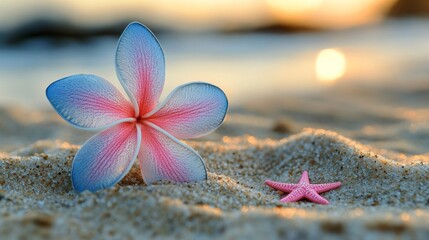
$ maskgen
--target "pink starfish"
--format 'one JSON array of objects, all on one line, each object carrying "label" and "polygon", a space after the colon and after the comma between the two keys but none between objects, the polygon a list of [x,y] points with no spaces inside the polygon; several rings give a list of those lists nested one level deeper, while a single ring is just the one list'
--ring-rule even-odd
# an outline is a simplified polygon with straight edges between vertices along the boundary
[{"label": "pink starfish", "polygon": [[284,183],[267,180],[265,182],[267,185],[275,189],[283,192],[290,193],[279,201],[286,202],[294,202],[299,200],[305,198],[313,202],[321,204],[327,204],[329,203],[326,199],[318,194],[337,188],[341,186],[341,182],[328,183],[322,184],[311,184],[309,180],[307,171],[304,171],[298,184]]}]

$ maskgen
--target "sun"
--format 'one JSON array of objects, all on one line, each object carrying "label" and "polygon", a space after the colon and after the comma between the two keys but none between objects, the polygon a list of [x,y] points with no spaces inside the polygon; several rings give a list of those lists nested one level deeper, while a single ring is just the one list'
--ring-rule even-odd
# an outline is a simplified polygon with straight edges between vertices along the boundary
[{"label": "sun", "polygon": [[345,73],[347,64],[345,55],[339,50],[335,49],[322,49],[317,56],[315,65],[317,78],[321,81],[334,81],[342,77]]}]

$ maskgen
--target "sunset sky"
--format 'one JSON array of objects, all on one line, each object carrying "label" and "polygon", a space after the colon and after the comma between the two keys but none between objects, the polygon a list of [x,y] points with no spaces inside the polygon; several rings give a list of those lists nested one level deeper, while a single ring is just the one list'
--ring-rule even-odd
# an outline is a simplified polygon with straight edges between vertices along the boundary
[{"label": "sunset sky", "polygon": [[122,20],[128,20],[133,19],[147,22],[167,29],[191,31],[198,30],[230,30],[263,26],[274,24],[295,25],[322,28],[342,28],[379,21],[396,0],[268,0],[238,0],[234,1],[224,0],[213,1],[205,0],[183,0],[179,1],[171,0],[144,1],[138,0],[123,1],[81,0],[64,0],[60,1],[48,0],[28,1],[2,0],[0,11],[0,28],[7,29],[35,19],[67,20],[79,25],[87,26],[112,23]]}]

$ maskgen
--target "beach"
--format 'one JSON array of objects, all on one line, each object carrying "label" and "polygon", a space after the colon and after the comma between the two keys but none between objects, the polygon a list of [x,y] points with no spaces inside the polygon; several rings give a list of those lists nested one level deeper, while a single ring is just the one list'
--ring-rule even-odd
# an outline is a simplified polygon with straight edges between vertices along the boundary
[{"label": "beach", "polygon": [[[112,188],[94,192],[76,193],[72,187],[70,173],[73,158],[83,143],[96,133],[76,129],[66,123],[49,105],[45,95],[45,88],[53,81],[72,74],[91,73],[103,76],[118,87],[113,63],[116,38],[100,39],[80,45],[71,44],[55,49],[41,47],[0,48],[1,82],[0,103],[0,237],[11,239],[139,239],[143,238],[188,239],[428,239],[429,232],[429,91],[427,63],[429,59],[427,44],[427,19],[399,22],[388,22],[381,26],[327,33],[305,33],[293,35],[180,35],[160,34],[167,60],[167,78],[163,98],[178,85],[191,81],[207,81],[222,88],[228,96],[230,107],[224,123],[214,132],[201,138],[184,141],[201,155],[208,169],[208,180],[192,183],[157,182],[148,186],[142,179],[137,161],[121,182]],[[280,182],[297,183],[303,171],[308,171],[311,183],[342,182],[342,187],[320,194],[329,201],[329,205],[320,205],[304,200],[292,203],[279,202],[284,194],[264,184],[267,179]],[[318,80],[312,68],[318,51],[335,46],[347,58],[347,68],[344,76],[329,82]],[[422,46],[418,51],[409,51],[409,46]],[[367,36],[362,44],[361,35]]]},{"label": "beach", "polygon": [[[374,104],[369,107],[358,107],[367,104],[354,98],[364,92],[373,91],[373,87],[361,89],[356,96],[344,90],[327,89],[315,97],[301,98],[291,99],[273,107],[273,99],[230,109],[227,119],[220,129],[197,141],[185,141],[202,155],[208,169],[208,180],[195,183],[158,182],[149,186],[143,182],[137,162],[128,175],[115,187],[93,193],[89,192],[77,193],[72,188],[70,177],[71,162],[82,142],[94,133],[71,128],[52,111],[18,111],[14,108],[2,108],[2,123],[10,123],[2,128],[3,151],[0,155],[0,223],[0,235],[12,238],[64,238],[129,239],[145,237],[150,238],[218,238],[225,239],[248,238],[341,238],[348,237],[370,239],[390,238],[394,237],[424,239],[429,233],[429,156],[425,153],[426,143],[418,143],[429,137],[425,123],[429,117],[418,106],[405,109],[398,105],[401,101],[392,102],[387,90],[366,99]],[[304,170],[308,171],[311,183],[343,182],[340,188],[321,194],[329,201],[330,205],[318,205],[305,200],[294,203],[280,203],[283,194],[263,184],[266,179],[296,183]],[[340,92],[346,94],[353,109],[331,104],[336,98],[341,98]],[[4,143],[15,139],[16,150]],[[414,95],[413,89],[405,90],[401,87],[403,93]],[[417,137],[412,125],[421,129]],[[308,127],[323,125],[325,129]],[[397,114],[400,110],[409,114]],[[26,136],[43,139],[35,140]]]},{"label": "beach", "polygon": [[[187,142],[203,156],[209,170],[208,180],[195,183],[178,183],[161,182],[148,186],[142,180],[138,166],[134,166],[129,174],[114,188],[95,192],[84,192],[78,195],[72,188],[69,173],[73,157],[79,147],[63,142],[41,141],[12,154],[1,154],[1,234],[13,238],[23,237],[56,238],[137,238],[141,237],[178,238],[246,238],[257,239],[262,237],[277,238],[325,238],[354,236],[375,239],[393,237],[413,237],[423,239],[429,233],[428,184],[429,159],[425,157],[411,160],[399,156],[388,158],[336,133],[323,130],[308,129],[303,132],[282,140],[259,140],[252,137],[242,138],[226,138],[219,142]],[[270,179],[287,182],[297,182],[302,170],[309,171],[311,181],[315,183],[342,181],[342,187],[322,195],[330,201],[329,205],[318,205],[310,202],[284,203],[279,202],[281,194],[265,185],[263,180]]]}]

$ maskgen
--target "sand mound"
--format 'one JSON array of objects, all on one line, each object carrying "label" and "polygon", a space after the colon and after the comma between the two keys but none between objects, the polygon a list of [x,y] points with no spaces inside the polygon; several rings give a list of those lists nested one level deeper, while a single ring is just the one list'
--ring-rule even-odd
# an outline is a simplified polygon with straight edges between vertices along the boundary
[{"label": "sand mound", "polygon": [[[0,235],[12,237],[24,236],[41,237],[74,237],[119,238],[152,236],[188,238],[192,236],[230,238],[243,237],[308,237],[362,235],[375,238],[381,235],[408,235],[422,238],[429,233],[429,160],[423,156],[407,157],[388,153],[389,158],[381,156],[377,150],[368,148],[332,132],[310,129],[280,141],[256,139],[252,137],[230,138],[224,137],[222,142],[187,142],[203,156],[209,170],[209,179],[204,182],[181,184],[163,182],[148,186],[143,182],[137,164],[133,167],[130,173],[114,188],[93,193],[87,192],[76,194],[72,189],[69,173],[71,164],[78,147],[64,142],[40,141],[13,153],[0,153]],[[266,179],[291,182],[297,182],[303,170],[309,171],[311,181],[315,183],[339,181],[343,183],[341,188],[322,194],[330,201],[330,205],[323,206],[304,201],[285,204],[278,202],[281,194],[263,184]]]}]

